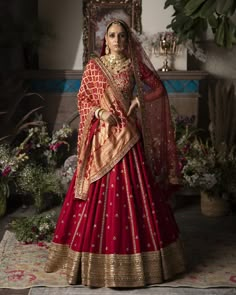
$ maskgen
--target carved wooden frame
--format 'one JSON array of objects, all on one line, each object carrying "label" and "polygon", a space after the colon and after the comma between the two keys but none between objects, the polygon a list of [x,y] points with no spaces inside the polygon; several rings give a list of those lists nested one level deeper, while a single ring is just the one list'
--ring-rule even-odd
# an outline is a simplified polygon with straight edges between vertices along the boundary
[{"label": "carved wooden frame", "polygon": [[118,15],[124,15],[120,18],[125,20],[133,29],[140,33],[141,33],[141,22],[142,0],[83,0],[83,14],[84,18],[83,27],[83,43],[84,47],[83,58],[83,65],[85,66],[91,56],[98,56],[100,52],[101,46],[99,46],[101,39],[98,35],[105,34],[104,25],[109,22],[113,18]]}]

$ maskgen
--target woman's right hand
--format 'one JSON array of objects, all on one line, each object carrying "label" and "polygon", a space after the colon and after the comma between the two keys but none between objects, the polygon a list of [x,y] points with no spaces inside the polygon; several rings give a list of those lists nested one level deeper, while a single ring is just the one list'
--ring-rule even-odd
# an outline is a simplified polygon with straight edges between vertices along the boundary
[{"label": "woman's right hand", "polygon": [[117,125],[119,123],[117,117],[110,112],[105,110],[102,110],[101,114],[99,115],[100,119],[101,120],[108,123],[110,125]]},{"label": "woman's right hand", "polygon": [[139,109],[140,107],[140,103],[138,97],[135,97],[131,102],[127,115],[128,118],[138,106]]}]

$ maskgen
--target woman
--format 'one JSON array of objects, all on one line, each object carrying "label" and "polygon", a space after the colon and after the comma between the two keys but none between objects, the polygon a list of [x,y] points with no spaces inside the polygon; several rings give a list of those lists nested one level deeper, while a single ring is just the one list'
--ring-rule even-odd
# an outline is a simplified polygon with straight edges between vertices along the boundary
[{"label": "woman", "polygon": [[[119,19],[108,24],[101,57],[89,61],[84,72],[78,96],[78,107],[80,115],[80,122],[78,142],[78,160],[77,171],[71,183],[59,217],[46,267],[47,272],[55,271],[62,267],[66,268],[67,277],[70,284],[81,284],[99,287],[138,287],[162,282],[185,270],[182,248],[177,226],[168,203],[168,195],[172,184],[176,184],[178,173],[176,153],[167,95],[164,87],[137,39],[124,22]],[[141,110],[137,121],[136,109]]]}]

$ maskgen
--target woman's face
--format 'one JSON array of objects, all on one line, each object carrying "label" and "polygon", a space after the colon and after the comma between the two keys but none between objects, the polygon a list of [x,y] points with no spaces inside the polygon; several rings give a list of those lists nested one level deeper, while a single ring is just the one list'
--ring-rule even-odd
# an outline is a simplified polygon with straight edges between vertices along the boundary
[{"label": "woman's face", "polygon": [[112,24],[109,28],[107,33],[105,37],[106,41],[106,43],[108,46],[110,50],[110,53],[115,55],[118,54],[123,53],[126,48],[127,44],[127,34],[125,30],[122,25],[118,24]]}]

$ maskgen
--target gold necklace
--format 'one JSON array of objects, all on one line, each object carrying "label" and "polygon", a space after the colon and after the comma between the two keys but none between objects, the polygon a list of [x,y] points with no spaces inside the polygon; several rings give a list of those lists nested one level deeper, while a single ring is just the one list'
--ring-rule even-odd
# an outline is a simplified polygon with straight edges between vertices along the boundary
[{"label": "gold necklace", "polygon": [[112,73],[117,74],[124,69],[128,67],[130,63],[130,59],[125,56],[126,55],[120,55],[118,56],[116,55],[109,54],[107,55],[102,56],[102,60],[104,64]]},{"label": "gold necklace", "polygon": [[108,54],[110,55],[106,55],[106,58],[109,63],[110,66],[112,67],[121,66],[127,59],[127,57],[123,55],[116,55]]}]

